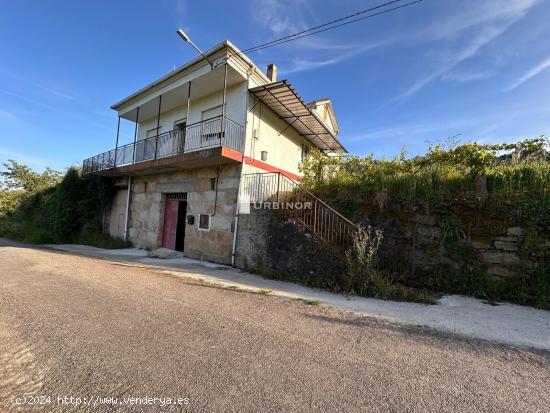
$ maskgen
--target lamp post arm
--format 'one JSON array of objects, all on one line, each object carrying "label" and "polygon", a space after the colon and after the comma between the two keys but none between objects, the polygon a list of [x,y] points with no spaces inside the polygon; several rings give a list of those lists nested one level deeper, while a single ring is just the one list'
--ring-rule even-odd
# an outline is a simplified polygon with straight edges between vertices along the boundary
[{"label": "lamp post arm", "polygon": [[194,43],[190,38],[188,41],[195,50],[210,64],[212,70],[214,68],[214,64],[213,63]]}]

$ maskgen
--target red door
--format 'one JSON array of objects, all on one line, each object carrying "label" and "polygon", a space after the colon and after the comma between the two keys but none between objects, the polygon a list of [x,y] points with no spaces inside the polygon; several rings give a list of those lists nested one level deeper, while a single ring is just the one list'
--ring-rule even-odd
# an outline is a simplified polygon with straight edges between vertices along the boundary
[{"label": "red door", "polygon": [[164,225],[163,236],[163,241],[162,245],[164,248],[175,249],[176,247],[176,239],[177,227],[179,204],[179,199],[167,199],[165,207]]}]

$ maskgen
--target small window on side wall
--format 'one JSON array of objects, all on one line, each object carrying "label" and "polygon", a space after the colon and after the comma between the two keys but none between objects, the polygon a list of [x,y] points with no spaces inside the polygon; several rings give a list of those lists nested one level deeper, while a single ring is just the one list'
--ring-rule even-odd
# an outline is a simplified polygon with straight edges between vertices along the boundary
[{"label": "small window on side wall", "polygon": [[303,161],[309,154],[309,146],[308,148],[307,144],[302,144],[301,149],[301,160]]},{"label": "small window on side wall", "polygon": [[261,151],[261,160],[263,161],[267,161],[267,151]]},{"label": "small window on side wall", "polygon": [[209,231],[210,229],[210,214],[200,214],[199,217],[198,225],[198,229],[204,231]]}]

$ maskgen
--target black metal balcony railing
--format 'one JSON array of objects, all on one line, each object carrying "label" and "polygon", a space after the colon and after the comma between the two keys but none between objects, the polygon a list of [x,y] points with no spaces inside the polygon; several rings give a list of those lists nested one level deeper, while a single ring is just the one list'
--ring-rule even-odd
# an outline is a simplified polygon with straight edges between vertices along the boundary
[{"label": "black metal balcony railing", "polygon": [[83,173],[85,174],[104,171],[118,167],[155,159],[178,155],[199,150],[223,146],[242,152],[244,141],[244,126],[226,117],[219,116],[189,125],[184,129],[178,129],[163,133],[157,136],[137,141],[97,155],[83,161]]}]

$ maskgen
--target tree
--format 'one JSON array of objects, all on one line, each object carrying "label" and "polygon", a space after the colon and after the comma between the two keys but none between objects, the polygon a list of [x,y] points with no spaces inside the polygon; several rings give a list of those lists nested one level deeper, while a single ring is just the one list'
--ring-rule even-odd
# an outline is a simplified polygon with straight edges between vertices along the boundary
[{"label": "tree", "polygon": [[19,163],[14,160],[10,160],[2,165],[7,169],[0,172],[2,179],[0,182],[0,190],[22,190],[31,193],[35,193],[55,185],[61,180],[62,176],[60,172],[47,167],[44,172],[40,173],[33,171],[27,166]]}]

